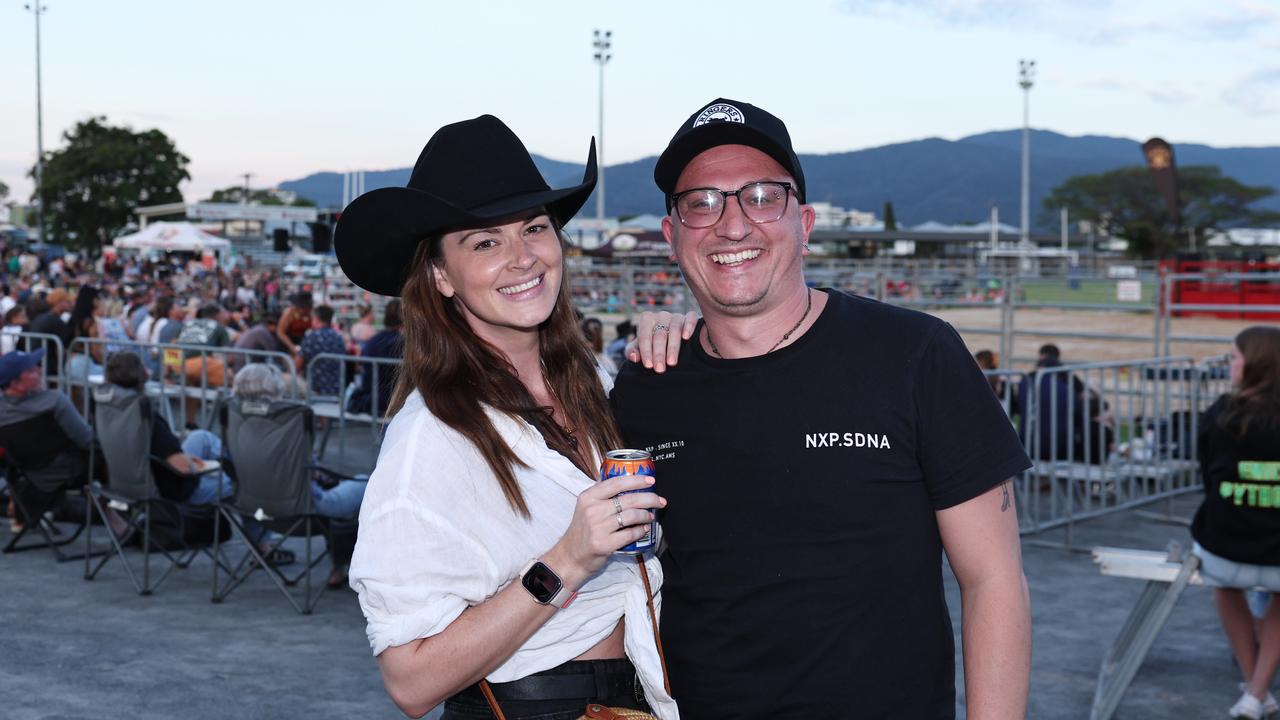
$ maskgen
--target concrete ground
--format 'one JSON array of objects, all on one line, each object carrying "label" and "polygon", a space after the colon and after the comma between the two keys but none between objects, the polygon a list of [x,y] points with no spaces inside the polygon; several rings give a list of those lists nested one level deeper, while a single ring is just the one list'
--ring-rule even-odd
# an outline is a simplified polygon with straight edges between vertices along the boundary
[{"label": "concrete ground", "polygon": [[[298,616],[265,577],[258,575],[220,604],[209,603],[211,564],[205,557],[172,576],[153,596],[139,597],[114,559],[92,583],[82,579],[83,563],[56,564],[45,550],[0,556],[3,601],[0,605],[0,717],[16,720],[100,718],[218,720],[229,718],[400,718],[385,693],[364,636],[364,623],[354,595],[349,590],[326,594],[312,616]],[[1024,544],[1024,559],[1033,600],[1034,652],[1029,717],[1057,720],[1087,717],[1101,660],[1143,585],[1140,581],[1101,577],[1088,555]],[[1237,676],[1207,590],[1193,587],[1185,594],[1121,705],[1117,718],[1220,718],[1236,698]],[[1156,523],[1129,513],[1088,522],[1075,529],[1077,546],[1106,545],[1160,549],[1172,538],[1189,543],[1185,527]],[[959,630],[958,590],[948,571],[948,599]],[[1189,517],[1199,498],[1185,497],[1176,502],[1175,513]],[[1048,533],[1044,539],[1059,540],[1062,534]]]}]

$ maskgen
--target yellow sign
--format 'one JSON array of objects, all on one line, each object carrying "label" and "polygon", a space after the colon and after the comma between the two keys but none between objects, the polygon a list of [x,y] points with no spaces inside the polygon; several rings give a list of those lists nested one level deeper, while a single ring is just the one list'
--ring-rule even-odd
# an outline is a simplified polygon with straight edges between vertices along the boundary
[{"label": "yellow sign", "polygon": [[182,370],[182,350],[175,348],[165,348],[163,351],[163,365],[166,370],[170,370],[176,373]]}]

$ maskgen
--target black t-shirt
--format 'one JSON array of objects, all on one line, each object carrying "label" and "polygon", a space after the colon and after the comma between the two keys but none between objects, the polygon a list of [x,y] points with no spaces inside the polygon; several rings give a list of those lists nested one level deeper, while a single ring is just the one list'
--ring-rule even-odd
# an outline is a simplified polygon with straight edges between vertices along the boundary
[{"label": "black t-shirt", "polygon": [[695,718],[952,718],[955,712],[953,638],[942,584],[941,541],[934,512],[969,500],[1029,466],[1015,431],[958,335],[950,326],[931,316],[828,290],[828,303],[809,331],[791,345],[759,357],[729,361],[709,356],[695,340],[684,344],[678,365],[659,376],[630,364],[621,371],[610,399],[627,444],[654,453],[658,491],[670,501],[661,518],[669,548],[664,554],[661,629],[673,691],[684,715]]},{"label": "black t-shirt", "polygon": [[1205,412],[1200,421],[1199,459],[1204,479],[1205,499],[1194,517],[1191,532],[1197,542],[1212,553],[1237,562],[1259,565],[1280,566],[1280,429],[1261,420],[1251,422],[1247,433],[1242,437],[1219,426],[1219,419],[1226,408],[1228,396],[1223,395]]},{"label": "black t-shirt", "polygon": [[[64,347],[71,341],[69,325],[61,320],[60,316],[52,311],[46,311],[33,319],[27,328],[27,332],[55,336],[61,339]],[[46,351],[44,370],[46,376],[53,377],[60,375],[60,363],[58,346],[52,341],[45,338],[31,340],[30,349],[44,347]]]},{"label": "black t-shirt", "polygon": [[153,475],[159,494],[164,498],[177,502],[185,502],[193,494],[199,479],[183,476],[177,473],[164,460],[174,454],[183,452],[181,444],[164,418],[153,415],[151,425],[151,455],[159,460],[152,462]]}]

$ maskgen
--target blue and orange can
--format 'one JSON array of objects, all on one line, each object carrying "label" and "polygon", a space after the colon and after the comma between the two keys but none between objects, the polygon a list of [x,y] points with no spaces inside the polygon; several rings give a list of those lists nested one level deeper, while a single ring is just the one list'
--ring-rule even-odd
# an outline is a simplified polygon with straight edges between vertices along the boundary
[{"label": "blue and orange can", "polygon": [[[627,475],[640,475],[655,477],[655,465],[649,452],[636,449],[618,449],[607,452],[600,471],[600,481],[615,477]],[[654,549],[657,539],[657,526],[656,519],[648,523],[647,533],[640,539],[617,550],[618,554],[638,555]],[[654,492],[654,487],[650,487],[627,491],[621,494],[641,492]]]}]

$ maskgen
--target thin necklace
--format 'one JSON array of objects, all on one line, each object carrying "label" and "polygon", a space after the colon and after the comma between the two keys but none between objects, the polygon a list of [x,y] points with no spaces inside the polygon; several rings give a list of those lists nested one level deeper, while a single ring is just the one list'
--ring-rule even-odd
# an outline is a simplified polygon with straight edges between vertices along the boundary
[{"label": "thin necklace", "polygon": [[[811,291],[806,290],[807,303],[805,312],[796,324],[791,327],[765,354],[770,354],[791,337],[791,336],[803,323],[807,317],[812,307],[812,296]],[[706,336],[711,349],[717,356],[723,359],[724,357],[718,349],[712,337],[708,326],[706,329]]]}]

